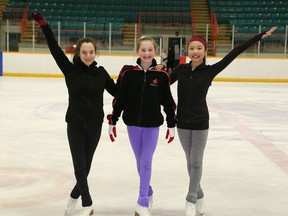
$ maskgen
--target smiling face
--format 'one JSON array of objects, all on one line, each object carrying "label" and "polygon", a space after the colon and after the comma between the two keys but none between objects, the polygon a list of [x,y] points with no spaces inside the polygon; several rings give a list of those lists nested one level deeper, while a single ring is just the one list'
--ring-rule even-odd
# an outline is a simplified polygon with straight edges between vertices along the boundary
[{"label": "smiling face", "polygon": [[156,51],[153,42],[149,40],[144,40],[140,42],[140,45],[138,51],[138,56],[140,57],[141,61],[141,63],[145,64],[152,63],[152,61],[156,53]]},{"label": "smiling face", "polygon": [[188,55],[191,60],[195,63],[197,62],[199,64],[203,63],[206,53],[206,49],[202,42],[196,41],[194,41],[190,43],[188,47]]},{"label": "smiling face", "polygon": [[79,55],[81,60],[84,64],[88,66],[92,64],[94,62],[96,55],[95,51],[95,47],[94,47],[93,43],[89,42],[88,43],[84,42],[84,44],[83,42],[80,48],[80,52]]},{"label": "smiling face", "polygon": [[141,37],[137,42],[137,53],[141,61],[141,65],[143,69],[147,70],[152,64],[152,61],[156,54],[157,46],[157,44],[154,39],[148,36],[143,36],[145,37]]},{"label": "smiling face", "polygon": [[97,50],[97,45],[94,39],[90,38],[82,38],[77,41],[76,46],[74,52],[73,59],[73,63],[76,64],[84,63],[85,65],[90,66],[94,61],[96,56]]}]

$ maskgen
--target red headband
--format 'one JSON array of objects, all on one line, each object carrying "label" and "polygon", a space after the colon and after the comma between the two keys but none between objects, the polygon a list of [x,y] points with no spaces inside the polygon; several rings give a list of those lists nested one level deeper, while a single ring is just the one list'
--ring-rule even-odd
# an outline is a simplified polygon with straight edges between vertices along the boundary
[{"label": "red headband", "polygon": [[189,44],[193,42],[193,41],[197,41],[203,44],[205,48],[207,48],[207,44],[206,40],[200,37],[194,37],[190,38],[190,40],[188,41],[188,45],[187,46],[189,46]]}]

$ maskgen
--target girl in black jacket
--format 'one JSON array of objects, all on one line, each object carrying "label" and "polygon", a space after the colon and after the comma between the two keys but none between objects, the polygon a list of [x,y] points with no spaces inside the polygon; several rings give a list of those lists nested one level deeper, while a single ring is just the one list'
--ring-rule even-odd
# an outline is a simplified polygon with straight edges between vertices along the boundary
[{"label": "girl in black jacket", "polygon": [[168,128],[168,132],[166,138],[169,138],[168,143],[174,139],[175,117],[175,104],[171,92],[169,74],[165,69],[157,70],[156,66],[156,62],[154,58],[157,46],[155,40],[150,37],[143,37],[138,40],[137,47],[137,52],[139,56],[136,66],[124,66],[121,71],[117,83],[119,90],[115,98],[113,106],[113,112],[110,121],[110,137],[113,142],[116,135],[115,126],[123,110],[122,118],[127,127],[129,139],[136,159],[137,169],[140,179],[140,186],[138,199],[135,211],[135,216],[151,216],[151,209],[153,198],[153,191],[150,182],[152,171],[152,161],[154,152],[158,141],[159,127],[163,124],[164,120],[161,110],[162,105],[166,116],[166,120]]},{"label": "girl in black jacket", "polygon": [[64,75],[69,96],[69,102],[66,114],[67,130],[68,139],[71,152],[76,180],[77,183],[71,192],[65,211],[65,215],[70,214],[75,207],[79,197],[81,196],[83,208],[79,216],[84,216],[93,215],[92,201],[89,190],[87,179],[91,167],[92,159],[100,138],[104,114],[103,107],[103,93],[105,89],[113,96],[115,96],[116,90],[116,85],[107,72],[103,67],[97,67],[97,62],[95,62],[95,58],[97,47],[94,40],[87,38],[81,39],[77,42],[72,64],[69,60],[58,44],[54,37],[53,33],[47,22],[39,12],[33,12],[31,17],[39,23],[47,41],[48,46],[53,57]]},{"label": "girl in black jacket", "polygon": [[188,55],[191,60],[190,63],[177,66],[171,74],[171,85],[178,80],[177,95],[178,95],[177,114],[177,128],[180,141],[186,156],[188,172],[190,179],[188,193],[186,197],[186,216],[195,216],[197,211],[198,214],[204,214],[204,204],[203,200],[204,194],[200,186],[200,182],[202,174],[202,164],[203,156],[208,134],[209,122],[209,114],[206,101],[206,97],[209,88],[215,76],[227,67],[235,58],[249,47],[256,42],[269,36],[277,27],[272,27],[268,32],[256,35],[246,42],[236,47],[231,51],[220,61],[212,65],[205,65],[205,58],[207,50],[207,42],[202,37],[192,37],[188,43]]}]

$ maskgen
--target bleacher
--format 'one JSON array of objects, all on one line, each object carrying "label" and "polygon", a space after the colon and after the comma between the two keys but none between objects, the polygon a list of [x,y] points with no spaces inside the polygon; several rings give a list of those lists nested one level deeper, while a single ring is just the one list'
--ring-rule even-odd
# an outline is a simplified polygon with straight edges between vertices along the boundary
[{"label": "bleacher", "polygon": [[140,1],[130,0],[111,0],[107,1],[93,0],[52,0],[44,3],[40,0],[31,0],[24,2],[14,0],[10,0],[6,8],[20,8],[29,7],[29,12],[37,10],[47,17],[48,20],[53,21],[71,21],[82,22],[84,21],[89,22],[93,21],[98,22],[126,22],[137,23],[138,19],[138,11],[155,12],[190,12],[190,5],[189,0],[185,1],[169,0],[144,0]]},{"label": "bleacher", "polygon": [[[218,1],[214,0],[208,0],[209,6],[211,11],[215,11],[217,19],[218,24],[229,24],[230,28],[235,28],[236,36],[238,35],[238,40],[242,41],[246,39],[243,35],[255,34],[259,32],[259,30],[264,31],[268,30],[273,26],[278,26],[277,33],[280,34],[284,34],[286,25],[288,25],[288,1],[262,0],[246,1],[222,0]],[[275,36],[274,38],[269,38],[267,41],[275,40]],[[277,40],[283,41],[283,38],[279,37]]]},{"label": "bleacher", "polygon": [[[76,40],[84,36],[96,38],[101,41],[107,42],[111,35],[112,41],[118,43],[126,41],[126,35],[132,35],[127,44],[134,44],[134,24],[139,22],[139,15],[142,23],[146,26],[161,23],[166,27],[170,24],[174,23],[176,27],[184,24],[183,20],[189,20],[190,27],[192,21],[190,0],[141,0],[137,1],[133,0],[110,0],[106,1],[94,0],[52,0],[43,3],[41,0],[29,0],[25,2],[18,0],[10,0],[5,10],[3,19],[21,19],[21,12],[16,14],[15,9],[28,8],[28,14],[34,11],[38,11],[42,13],[57,34],[60,27],[61,38],[67,38],[69,42]],[[235,43],[240,43],[260,31],[264,31],[269,29],[274,25],[278,26],[277,33],[272,37],[264,41],[267,42],[276,42],[280,44],[284,42],[285,38],[286,25],[288,25],[288,1],[258,0],[247,1],[235,0],[207,0],[211,12],[215,11],[217,19],[219,25],[226,25],[230,28],[225,29],[223,34],[228,38],[225,42],[230,48],[231,40],[231,33],[233,28],[235,35]],[[37,36],[38,42],[44,39],[41,31],[37,31]],[[206,23],[197,23],[196,27],[203,28],[206,32]],[[208,18],[209,16],[209,11],[206,3]],[[169,17],[169,13],[174,14]],[[198,16],[196,20],[201,20]],[[209,19],[207,24],[211,24]],[[161,35],[161,29],[158,34]],[[32,23],[31,18],[28,18]]]},{"label": "bleacher", "polygon": [[[52,28],[57,29],[60,21],[61,34],[69,35],[70,39],[77,39],[83,35],[83,29],[86,28],[86,36],[96,36],[100,40],[108,38],[108,33],[110,26],[112,29],[114,37],[121,37],[122,32],[121,31],[124,27],[124,23],[137,23],[138,21],[139,12],[143,11],[148,12],[188,12],[191,10],[189,0],[184,1],[170,0],[143,0],[139,1],[131,0],[110,0],[106,1],[94,0],[52,0],[43,3],[41,0],[31,0],[24,2],[17,0],[10,0],[4,12],[4,19],[21,18],[21,13],[17,13],[15,9],[18,8],[28,8],[28,12],[30,15],[32,11],[37,11],[43,14]],[[159,22],[159,17],[155,17],[155,21]],[[44,37],[43,36],[40,31],[40,37]]]}]

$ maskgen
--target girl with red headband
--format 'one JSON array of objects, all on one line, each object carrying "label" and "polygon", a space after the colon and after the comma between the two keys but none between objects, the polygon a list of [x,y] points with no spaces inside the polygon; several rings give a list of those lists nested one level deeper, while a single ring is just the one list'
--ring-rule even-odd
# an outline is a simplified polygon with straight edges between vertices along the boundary
[{"label": "girl with red headband", "polygon": [[171,85],[178,80],[178,85],[177,92],[178,96],[177,115],[178,120],[177,125],[178,133],[180,141],[186,156],[189,178],[189,189],[186,198],[186,206],[185,210],[186,216],[202,215],[204,212],[204,194],[200,185],[202,173],[202,164],[204,151],[206,144],[208,135],[209,123],[209,113],[206,101],[206,97],[209,88],[215,76],[225,69],[234,59],[252,45],[260,40],[270,36],[277,27],[272,27],[269,31],[256,35],[249,40],[231,50],[222,60],[212,65],[206,65],[205,58],[207,51],[207,43],[205,39],[200,37],[192,37],[189,41],[187,47],[188,55],[191,60],[190,63],[178,65],[171,74]]}]

